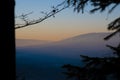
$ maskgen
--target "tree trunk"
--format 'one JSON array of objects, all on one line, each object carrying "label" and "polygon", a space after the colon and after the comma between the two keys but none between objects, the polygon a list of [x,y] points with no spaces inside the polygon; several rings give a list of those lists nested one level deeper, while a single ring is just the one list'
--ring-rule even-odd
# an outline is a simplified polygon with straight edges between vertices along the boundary
[{"label": "tree trunk", "polygon": [[0,5],[1,6],[0,9],[1,11],[0,12],[1,16],[0,14],[1,18],[0,25],[0,38],[1,36],[0,41],[1,46],[0,44],[1,48],[0,49],[1,50],[0,54],[2,54],[2,56],[0,56],[2,60],[1,59],[1,63],[0,66],[3,68],[1,68],[3,71],[4,72],[0,72],[1,73],[2,73],[2,77],[4,77],[0,79],[3,80],[14,80],[15,78],[15,36],[14,21],[14,14],[15,0],[1,0]]}]

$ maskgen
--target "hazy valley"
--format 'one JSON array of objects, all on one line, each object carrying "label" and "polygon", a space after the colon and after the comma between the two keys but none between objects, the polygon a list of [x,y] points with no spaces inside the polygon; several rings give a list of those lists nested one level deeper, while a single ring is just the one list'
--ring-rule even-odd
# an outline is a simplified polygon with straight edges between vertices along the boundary
[{"label": "hazy valley", "polygon": [[32,40],[16,39],[16,67],[17,75],[25,76],[26,78],[26,80],[62,80],[60,79],[64,80],[65,77],[64,76],[62,73],[63,70],[62,70],[61,66],[65,64],[82,65],[82,63],[80,60],[80,55],[98,56],[102,57],[107,56],[111,56],[112,51],[108,48],[106,46],[107,44],[115,46],[117,46],[119,40],[118,35],[114,36],[114,37],[107,41],[103,40],[104,37],[110,34],[108,33],[88,33],[90,34],[85,34],[76,36],[74,37],[59,41],[55,42],[39,40]]}]

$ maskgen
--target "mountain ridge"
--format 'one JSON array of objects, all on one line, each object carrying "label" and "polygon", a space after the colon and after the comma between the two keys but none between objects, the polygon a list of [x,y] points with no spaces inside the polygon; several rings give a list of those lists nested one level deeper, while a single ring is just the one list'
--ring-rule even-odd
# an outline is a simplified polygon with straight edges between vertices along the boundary
[{"label": "mountain ridge", "polygon": [[69,37],[69,38],[58,41],[54,41],[56,42],[52,41],[42,40],[38,40],[24,39],[16,39],[16,47],[23,47],[32,46],[30,47],[35,46],[40,46],[55,45],[60,45],[61,43],[61,45],[65,44],[63,45],[68,44],[72,44],[70,43],[75,44],[76,44],[80,42],[85,42],[86,41],[89,45],[90,43],[89,44],[90,40],[92,42],[97,43],[97,41],[100,41],[102,44],[102,42],[105,43],[110,43],[108,42],[112,43],[110,42],[115,40],[113,39],[117,40],[118,37],[114,37],[107,41],[104,40],[104,37],[108,36],[110,33],[106,32],[103,33],[104,32],[99,33],[90,33],[78,35],[77,36]]},{"label": "mountain ridge", "polygon": [[51,53],[47,55],[59,55],[59,56],[64,54],[64,55],[68,56],[66,55],[75,55],[81,53],[87,54],[90,53],[89,55],[103,51],[102,52],[102,53],[106,53],[107,51],[111,51],[105,46],[108,44],[114,46],[116,46],[118,44],[119,40],[119,38],[117,36],[112,39],[107,41],[103,40],[104,36],[108,35],[110,33],[92,33],[90,34],[82,35],[82,38],[80,34],[80,36],[77,36],[67,39],[56,42],[54,42],[42,45],[38,45],[26,46],[20,48],[20,47],[15,48],[18,50],[20,50],[31,51],[38,53],[45,53],[43,54],[49,53]]}]

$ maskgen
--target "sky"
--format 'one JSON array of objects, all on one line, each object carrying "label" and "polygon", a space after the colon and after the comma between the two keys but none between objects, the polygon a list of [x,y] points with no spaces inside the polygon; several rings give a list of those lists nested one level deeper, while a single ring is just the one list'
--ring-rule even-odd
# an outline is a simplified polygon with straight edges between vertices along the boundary
[{"label": "sky", "polygon": [[[55,15],[55,17],[51,17],[38,24],[32,25],[24,28],[16,29],[16,39],[27,39],[42,40],[57,41],[82,34],[90,33],[101,32],[110,32],[107,29],[107,25],[116,18],[119,17],[120,13],[120,6],[119,6],[110,14],[108,14],[109,7],[108,10],[104,11],[103,13],[97,12],[93,14],[91,14],[87,11],[92,7],[88,6],[85,10],[84,14],[75,12],[74,13],[73,8],[68,8]],[[33,12],[33,14],[28,16],[33,19],[37,19],[38,17],[42,17],[45,15],[41,14],[41,11],[48,12],[52,10],[52,8],[51,7],[56,5],[62,2],[64,0],[16,0],[16,4],[15,11],[16,16],[18,16],[24,13],[25,14],[31,12]]]}]

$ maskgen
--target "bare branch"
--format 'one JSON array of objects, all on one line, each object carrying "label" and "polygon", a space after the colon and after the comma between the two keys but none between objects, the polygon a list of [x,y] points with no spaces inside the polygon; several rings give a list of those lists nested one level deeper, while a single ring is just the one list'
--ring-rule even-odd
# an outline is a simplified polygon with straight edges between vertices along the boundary
[{"label": "bare branch", "polygon": [[69,7],[70,6],[66,5],[66,0],[60,4],[58,4],[55,8],[53,5],[52,9],[53,8],[50,12],[46,13],[48,12],[40,12],[46,15],[42,18],[41,18],[34,20],[29,20],[28,17],[29,14],[32,14],[32,12],[31,12],[27,14],[23,14],[20,16],[17,17],[19,18],[25,23],[21,24],[17,24],[16,22],[15,27],[15,29],[17,29],[30,26],[31,25],[37,24],[53,16],[54,18],[54,15],[65,9]]}]

